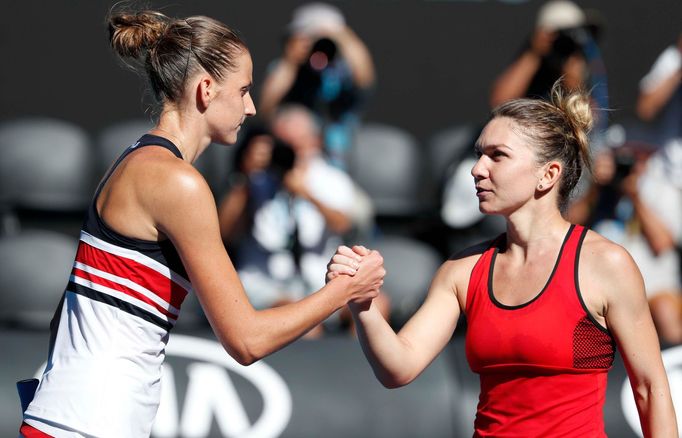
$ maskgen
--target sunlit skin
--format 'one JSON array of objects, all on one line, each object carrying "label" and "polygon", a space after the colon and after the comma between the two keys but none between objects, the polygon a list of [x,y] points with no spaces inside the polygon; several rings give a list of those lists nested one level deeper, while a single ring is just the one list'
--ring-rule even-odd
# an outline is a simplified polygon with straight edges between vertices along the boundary
[{"label": "sunlit skin", "polygon": [[[498,117],[487,124],[475,146],[479,157],[471,172],[475,182],[480,209],[483,213],[502,215],[506,221],[506,247],[497,254],[493,278],[495,299],[507,305],[520,305],[533,299],[547,282],[570,224],[562,215],[558,205],[563,164],[558,161],[541,162],[538,155],[543,144],[534,147],[530,140],[535,133],[523,129],[509,118]],[[657,334],[649,310],[641,275],[631,256],[623,248],[588,230],[581,248],[577,280],[585,307],[595,322],[612,334],[625,364],[645,436],[677,437],[676,418],[666,374],[662,363]],[[352,302],[349,306],[356,324],[360,344],[378,380],[388,388],[404,386],[414,380],[434,359],[450,341],[460,316],[466,309],[471,272],[490,241],[465,250],[445,262],[435,274],[424,303],[397,333],[371,302]],[[347,273],[369,250],[360,246],[349,247],[341,246],[328,265],[328,279]]]},{"label": "sunlit skin", "polygon": [[214,196],[204,178],[191,163],[212,143],[232,144],[236,141],[240,127],[246,118],[256,113],[250,94],[252,79],[252,60],[247,50],[235,57],[236,67],[233,71],[226,71],[220,80],[201,70],[187,81],[185,92],[178,102],[165,102],[158,125],[149,132],[173,140],[184,158],[180,161],[166,149],[152,146],[139,149],[129,154],[115,170],[105,185],[97,201],[97,208],[104,221],[114,230],[128,237],[151,241],[170,240],[178,251],[196,294],[217,337],[225,348],[239,363],[249,364],[285,346],[317,325],[352,299],[374,299],[383,280],[382,258],[376,252],[357,266],[355,282],[349,277],[339,282],[333,282],[298,302],[276,308],[258,311],[251,306],[222,241]]},{"label": "sunlit skin", "polygon": [[224,144],[234,144],[237,140],[237,134],[246,118],[257,114],[250,92],[252,85],[252,74],[253,66],[251,57],[247,51],[243,51],[236,59],[236,71],[227,73],[226,77],[215,84],[215,92],[206,111],[206,119],[209,126],[209,134],[213,142]]},{"label": "sunlit skin", "polygon": [[537,187],[545,172],[545,166],[538,165],[535,153],[523,136],[517,133],[519,128],[510,118],[496,118],[489,122],[481,133],[475,147],[478,160],[471,171],[475,183],[477,196],[479,200],[479,208],[482,213],[506,215],[516,210],[535,196]]}]

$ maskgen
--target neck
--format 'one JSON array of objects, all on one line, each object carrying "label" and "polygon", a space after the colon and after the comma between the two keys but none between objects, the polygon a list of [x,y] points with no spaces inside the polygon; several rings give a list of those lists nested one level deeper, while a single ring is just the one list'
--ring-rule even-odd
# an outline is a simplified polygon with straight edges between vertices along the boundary
[{"label": "neck", "polygon": [[542,205],[538,205],[534,206],[533,211],[529,211],[531,206],[527,206],[526,211],[519,211],[515,212],[506,218],[507,222],[507,248],[513,251],[520,250],[525,254],[539,246],[549,242],[553,242],[557,239],[563,239],[569,226],[569,222],[563,218],[559,209],[555,205],[550,206],[547,202]]},{"label": "neck", "polygon": [[207,148],[210,143],[210,137],[202,135],[197,123],[193,122],[191,117],[183,115],[179,110],[164,110],[160,117],[159,122],[156,127],[149,131],[151,133],[166,138],[175,144],[180,151],[184,160],[191,163],[195,161],[202,152]]}]

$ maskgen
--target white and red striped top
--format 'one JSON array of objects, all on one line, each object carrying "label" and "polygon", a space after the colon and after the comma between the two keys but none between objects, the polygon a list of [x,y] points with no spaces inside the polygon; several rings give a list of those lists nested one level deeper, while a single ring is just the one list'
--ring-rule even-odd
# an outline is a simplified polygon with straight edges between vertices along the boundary
[{"label": "white and red striped top", "polygon": [[[100,217],[96,209],[96,199],[108,176],[100,184],[87,214],[70,278],[52,325],[52,335],[48,362],[34,399],[26,411],[24,420],[32,426],[55,437],[149,437],[159,401],[161,370],[170,329],[175,325],[183,300],[192,289],[177,252],[169,241],[155,242],[133,239],[114,232]],[[180,153],[174,145],[161,137],[146,135],[122,154],[109,173],[132,151],[142,146],[157,145],[168,148],[180,159]]]}]

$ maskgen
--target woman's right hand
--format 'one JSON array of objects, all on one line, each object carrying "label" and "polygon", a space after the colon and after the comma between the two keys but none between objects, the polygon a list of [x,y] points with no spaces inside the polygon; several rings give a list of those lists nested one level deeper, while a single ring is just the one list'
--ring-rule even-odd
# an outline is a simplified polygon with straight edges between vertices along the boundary
[{"label": "woman's right hand", "polygon": [[341,275],[347,275],[352,277],[351,284],[349,288],[350,296],[348,301],[357,302],[370,300],[378,296],[380,287],[383,285],[383,280],[386,272],[383,266],[383,259],[379,252],[374,250],[370,250],[362,246],[354,246],[352,249],[346,246],[339,246],[336,252],[327,266],[327,270],[326,281],[328,282]]}]

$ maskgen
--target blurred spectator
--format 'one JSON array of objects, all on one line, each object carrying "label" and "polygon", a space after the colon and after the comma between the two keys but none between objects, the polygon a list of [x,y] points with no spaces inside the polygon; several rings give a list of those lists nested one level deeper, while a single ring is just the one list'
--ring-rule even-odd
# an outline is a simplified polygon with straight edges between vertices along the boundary
[{"label": "blurred spectator", "polygon": [[[254,306],[261,309],[280,305],[300,299],[324,285],[326,268],[330,256],[343,241],[342,236],[353,228],[356,208],[356,188],[350,177],[344,172],[330,165],[323,155],[320,130],[312,114],[303,106],[286,105],[280,108],[274,116],[272,125],[275,136],[262,128],[249,132],[235,157],[238,174],[231,190],[221,203],[220,210],[221,232],[231,252],[246,292]],[[321,326],[312,335],[321,334]]]},{"label": "blurred spectator", "polygon": [[626,248],[637,263],[643,276],[653,318],[662,341],[668,344],[682,344],[682,288],[680,280],[680,259],[676,248],[682,236],[682,142],[678,141],[651,156],[655,146],[631,142],[597,156],[594,168],[594,183],[584,196],[573,204],[569,210],[569,219],[573,222],[587,224],[597,232]]},{"label": "blurred spectator", "polygon": [[682,88],[680,84],[682,80],[682,32],[678,38],[677,45],[670,45],[658,56],[651,69],[640,82],[637,106],[637,114],[642,120],[653,123],[655,132],[655,140],[658,145],[664,145],[673,138],[682,138]]},{"label": "blurred spectator", "polygon": [[263,84],[258,109],[264,117],[271,117],[281,103],[297,103],[306,106],[318,117],[323,126],[324,144],[333,165],[345,170],[347,153],[352,144],[353,132],[359,121],[359,112],[375,79],[373,62],[369,51],[363,42],[346,23],[341,11],[334,6],[322,3],[308,3],[294,10],[292,20],[288,26],[281,57],[273,62]]},{"label": "blurred spectator", "polygon": [[251,124],[237,147],[233,160],[233,167],[230,173],[229,191],[221,203],[219,212],[221,235],[232,257],[234,257],[234,248],[239,247],[239,242],[248,231],[251,225],[249,221],[255,210],[266,201],[272,198],[281,185],[282,174],[293,166],[293,153],[289,146],[277,141],[266,127],[258,124]]},{"label": "blurred spectator", "polygon": [[[606,69],[596,40],[601,30],[597,12],[591,10],[588,14],[573,2],[566,0],[552,0],[545,3],[538,12],[535,29],[516,58],[497,78],[492,87],[490,102],[492,108],[509,100],[522,97],[547,98],[555,81],[563,76],[563,86],[569,90],[581,88],[589,89],[594,109],[608,109],[608,99]],[[608,124],[606,114],[602,111],[594,111],[595,123],[592,136],[592,147],[600,148],[603,134]]]}]

